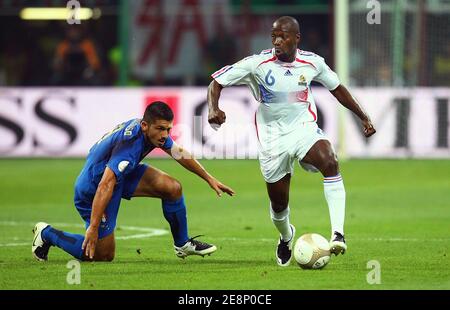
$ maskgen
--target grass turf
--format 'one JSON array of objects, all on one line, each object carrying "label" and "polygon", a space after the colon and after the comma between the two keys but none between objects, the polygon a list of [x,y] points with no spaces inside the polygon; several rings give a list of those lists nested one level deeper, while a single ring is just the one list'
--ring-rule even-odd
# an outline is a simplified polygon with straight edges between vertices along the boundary
[{"label": "grass turf", "polygon": [[[277,233],[269,218],[268,199],[257,161],[252,160],[202,161],[205,167],[218,178],[236,190],[237,196],[217,198],[207,184],[171,160],[151,160],[150,164],[165,171],[180,180],[183,185],[187,203],[190,235],[206,234],[200,239],[216,244],[219,250],[210,257],[192,257],[182,260],[174,256],[170,234],[137,239],[117,240],[116,257],[112,263],[81,263],[81,285],[68,285],[65,278],[70,270],[65,266],[72,257],[57,248],[51,248],[47,264],[34,261],[30,251],[33,223],[40,222],[75,224],[61,229],[83,234],[82,222],[72,203],[74,181],[84,162],[78,159],[54,160],[2,159],[0,165],[0,289],[283,289],[450,289],[450,161],[388,160],[356,160],[340,163],[347,193],[346,237],[349,250],[344,256],[334,257],[323,270],[302,270],[294,264],[286,268],[276,266],[274,255]],[[318,175],[305,173],[297,167],[291,185],[290,202],[292,223],[297,227],[297,237],[306,232],[317,232],[328,238],[330,228],[328,211],[323,194],[322,178]],[[119,214],[116,236],[123,237],[142,233],[130,230],[126,226],[168,229],[161,210],[160,201],[146,198],[138,198],[123,202]],[[366,282],[369,260],[377,260],[381,266],[381,285],[371,285]]]}]

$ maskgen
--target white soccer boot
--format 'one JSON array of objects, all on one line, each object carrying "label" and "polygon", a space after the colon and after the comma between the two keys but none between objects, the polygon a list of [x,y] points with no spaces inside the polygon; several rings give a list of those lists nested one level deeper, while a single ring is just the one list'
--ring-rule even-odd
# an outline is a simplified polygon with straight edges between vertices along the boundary
[{"label": "white soccer boot", "polygon": [[174,250],[176,255],[179,257],[184,259],[186,257],[190,255],[198,255],[204,257],[205,255],[209,255],[216,251],[217,247],[214,245],[205,243],[194,239],[200,237],[201,235],[190,238],[183,246],[180,247],[174,246]]},{"label": "white soccer boot", "polygon": [[290,240],[288,241],[283,241],[280,235],[276,251],[276,256],[277,264],[280,266],[285,267],[289,266],[292,256],[292,249],[295,237],[296,229],[291,223],[290,226],[292,232],[292,236]]},{"label": "white soccer boot", "polygon": [[47,261],[48,259],[48,254],[50,246],[51,246],[50,243],[44,241],[42,237],[42,231],[49,226],[51,226],[49,224],[42,222],[38,222],[40,223],[37,223],[32,231],[34,233],[34,237],[32,245],[32,253],[35,258],[39,261]]},{"label": "white soccer boot", "polygon": [[347,249],[347,247],[344,236],[340,233],[336,231],[335,231],[330,241],[330,252],[336,255],[345,253]]}]

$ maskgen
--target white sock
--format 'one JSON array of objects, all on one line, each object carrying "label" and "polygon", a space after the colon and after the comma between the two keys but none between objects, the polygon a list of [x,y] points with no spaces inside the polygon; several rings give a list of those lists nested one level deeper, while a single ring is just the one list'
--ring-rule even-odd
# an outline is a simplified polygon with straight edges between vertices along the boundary
[{"label": "white sock", "polygon": [[330,217],[331,222],[332,234],[336,231],[344,235],[345,206],[345,199],[346,195],[344,186],[342,178],[340,174],[336,175],[338,176],[324,178],[324,192],[326,200],[328,204]]},{"label": "white sock", "polygon": [[290,227],[289,215],[290,211],[289,206],[284,210],[283,211],[278,213],[274,212],[271,206],[270,207],[270,213],[272,221],[281,235],[282,240],[285,241],[289,241],[292,237],[292,231]]}]

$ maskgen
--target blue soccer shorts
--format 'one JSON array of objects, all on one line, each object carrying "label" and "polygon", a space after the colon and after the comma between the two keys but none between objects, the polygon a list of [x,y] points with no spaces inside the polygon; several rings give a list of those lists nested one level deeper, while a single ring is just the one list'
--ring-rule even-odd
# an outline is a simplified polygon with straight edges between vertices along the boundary
[{"label": "blue soccer shorts", "polygon": [[[116,184],[112,197],[102,217],[99,229],[99,240],[113,233],[116,226],[116,222],[121,200],[122,198],[130,200],[137,187],[140,180],[144,174],[148,166],[144,164],[140,164],[131,172],[125,176],[122,182]],[[83,197],[78,197],[76,190],[74,200],[75,206],[85,223],[86,229],[89,228],[93,201],[87,200]]]}]

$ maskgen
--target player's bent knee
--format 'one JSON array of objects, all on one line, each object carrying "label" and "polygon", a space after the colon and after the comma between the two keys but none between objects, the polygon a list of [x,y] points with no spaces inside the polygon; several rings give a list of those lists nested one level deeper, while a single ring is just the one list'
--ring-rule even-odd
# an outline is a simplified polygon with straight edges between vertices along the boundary
[{"label": "player's bent knee", "polygon": [[108,251],[110,252],[99,253],[95,255],[94,260],[95,261],[110,262],[114,260],[115,256],[115,251]]},{"label": "player's bent knee", "polygon": [[334,176],[338,174],[339,172],[339,165],[337,160],[333,158],[334,159],[330,159],[324,164],[322,173],[323,171],[324,176]]},{"label": "player's bent knee", "polygon": [[111,262],[113,261],[115,257],[115,253],[113,252],[111,253],[109,253],[103,256],[103,261],[107,262]]},{"label": "player's bent knee", "polygon": [[94,261],[98,261],[109,262],[113,261],[115,256],[115,242],[114,233],[112,233],[103,238],[98,241],[96,248],[96,253],[95,251]]},{"label": "player's bent knee", "polygon": [[167,186],[168,188],[165,199],[172,200],[177,200],[181,198],[182,194],[182,186],[180,182],[175,179],[171,179],[171,180]]}]

